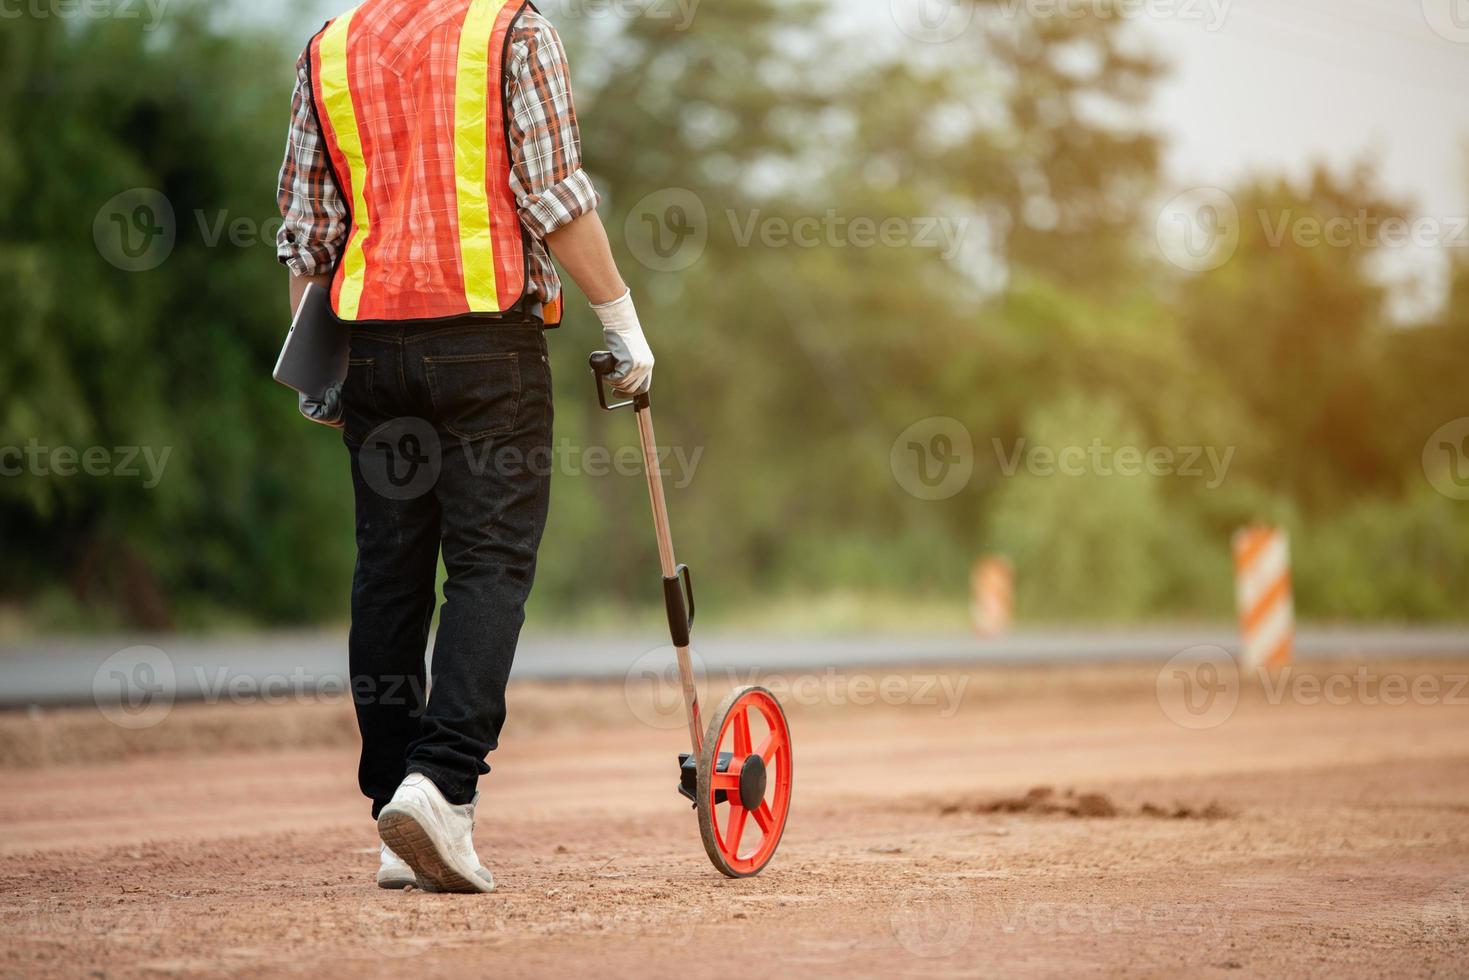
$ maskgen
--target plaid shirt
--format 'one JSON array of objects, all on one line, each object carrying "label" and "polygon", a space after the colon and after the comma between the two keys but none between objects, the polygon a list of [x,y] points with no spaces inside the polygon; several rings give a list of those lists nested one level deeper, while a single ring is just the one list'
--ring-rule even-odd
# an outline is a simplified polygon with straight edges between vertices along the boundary
[{"label": "plaid shirt", "polygon": [[[579,130],[572,99],[566,54],[556,31],[536,10],[528,8],[515,26],[503,72],[510,117],[511,188],[530,239],[527,292],[546,303],[558,297],[561,286],[543,239],[550,233],[598,207],[599,198],[581,163]],[[332,272],[341,256],[348,235],[348,205],[336,183],[313,106],[309,46],[299,60],[286,153],[279,180],[278,199],[284,222],[277,239],[277,258],[297,277]]]}]

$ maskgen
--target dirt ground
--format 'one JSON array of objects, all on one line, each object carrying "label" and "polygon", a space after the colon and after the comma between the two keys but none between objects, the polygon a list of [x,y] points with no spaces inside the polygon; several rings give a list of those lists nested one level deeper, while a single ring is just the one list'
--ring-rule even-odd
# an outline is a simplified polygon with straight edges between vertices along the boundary
[{"label": "dirt ground", "polygon": [[500,885],[494,895],[466,897],[375,889],[375,830],[355,787],[354,733],[346,703],[179,706],[148,730],[119,730],[93,709],[0,716],[0,972],[9,976],[708,976],[752,971],[754,976],[1469,976],[1469,662],[1312,664],[1282,693],[1249,686],[1230,717],[1173,721],[1157,667],[867,671],[768,679],[786,687],[796,761],[796,799],[782,848],[762,877],[734,882],[716,875],[703,853],[693,812],[673,790],[682,735],[666,704],[628,684],[519,684],[494,773],[484,780],[476,843]]}]

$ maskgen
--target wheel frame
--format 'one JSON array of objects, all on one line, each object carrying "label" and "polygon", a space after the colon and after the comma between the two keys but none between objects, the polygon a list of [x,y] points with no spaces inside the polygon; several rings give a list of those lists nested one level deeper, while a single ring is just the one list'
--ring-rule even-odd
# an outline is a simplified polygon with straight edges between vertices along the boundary
[{"label": "wheel frame", "polygon": [[[746,686],[731,691],[720,703],[710,717],[707,731],[701,745],[697,770],[697,792],[696,803],[702,840],[710,860],[721,873],[732,878],[745,878],[759,874],[773,858],[783,837],[793,795],[794,763],[789,724],[783,709],[773,694],[763,686]],[[776,786],[770,813],[773,829],[760,828],[764,835],[760,847],[749,857],[740,859],[737,852],[744,826],[742,821],[732,856],[726,850],[726,842],[718,824],[715,793],[723,789],[728,796],[739,793],[728,784],[737,782],[744,759],[731,759],[731,772],[719,773],[721,786],[713,785],[720,745],[730,724],[734,724],[736,713],[757,710],[765,719],[772,745],[768,759],[749,745],[750,754],[760,754],[766,766],[766,778]],[[740,806],[747,819],[759,823],[758,814]],[[727,797],[726,805],[733,805]]]}]

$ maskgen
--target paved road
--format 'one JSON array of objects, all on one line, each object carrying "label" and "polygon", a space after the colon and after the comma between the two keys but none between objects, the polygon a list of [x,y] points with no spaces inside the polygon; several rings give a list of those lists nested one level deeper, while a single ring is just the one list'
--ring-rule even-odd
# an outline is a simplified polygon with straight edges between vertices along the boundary
[{"label": "paved road", "polygon": [[[232,685],[245,692],[344,690],[346,669],[345,637],[339,633],[265,634],[234,639],[163,637],[52,639],[0,648],[0,706],[83,704],[112,697],[132,684],[170,683],[178,700],[227,697]],[[966,634],[902,636],[870,634],[810,637],[710,633],[695,642],[703,666],[712,671],[843,669],[902,664],[1103,662],[1127,660],[1162,661],[1195,645],[1215,645],[1237,653],[1236,633],[1226,628],[1169,629],[1044,630],[1020,632],[1001,640],[980,640]],[[633,671],[664,669],[672,653],[657,636],[617,638],[527,630],[517,657],[515,676],[527,678],[621,678]],[[1361,655],[1383,657],[1469,656],[1469,628],[1306,629],[1297,640],[1302,658]]]}]

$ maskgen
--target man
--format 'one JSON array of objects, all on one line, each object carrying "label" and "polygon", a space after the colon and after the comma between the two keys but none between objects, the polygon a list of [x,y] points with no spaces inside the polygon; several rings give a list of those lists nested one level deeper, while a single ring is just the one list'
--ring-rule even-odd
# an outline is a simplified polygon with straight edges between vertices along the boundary
[{"label": "man", "polygon": [[[349,658],[362,746],[359,779],[383,838],[378,884],[458,892],[491,892],[494,880],[478,859],[471,839],[478,783],[505,721],[504,695],[547,513],[550,474],[530,461],[550,459],[552,397],[543,330],[559,322],[560,286],[547,246],[591,301],[619,366],[612,382],[624,394],[648,390],[654,361],[596,211],[598,197],[583,168],[565,53],[553,27],[526,0],[367,0],[317,33],[298,62],[289,140],[278,192],[284,220],[277,253],[289,270],[292,310],[312,282],[330,290],[333,309],[351,327],[351,367],[338,405],[314,406],[312,418],[341,426],[352,463],[358,556],[353,585]],[[425,697],[425,655],[440,551],[448,574],[433,658],[431,697]]]}]

